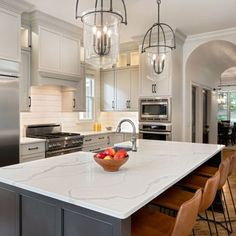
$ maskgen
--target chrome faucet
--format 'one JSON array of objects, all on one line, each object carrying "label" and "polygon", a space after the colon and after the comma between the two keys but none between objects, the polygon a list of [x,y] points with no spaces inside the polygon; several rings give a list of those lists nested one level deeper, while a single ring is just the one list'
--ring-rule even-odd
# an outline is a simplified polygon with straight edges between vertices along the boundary
[{"label": "chrome faucet", "polygon": [[130,123],[133,129],[132,138],[131,136],[132,148],[132,152],[136,152],[137,151],[136,136],[136,128],[132,120],[128,119],[124,119],[120,121],[117,127],[116,132],[121,132],[121,125],[125,122],[126,122]]}]

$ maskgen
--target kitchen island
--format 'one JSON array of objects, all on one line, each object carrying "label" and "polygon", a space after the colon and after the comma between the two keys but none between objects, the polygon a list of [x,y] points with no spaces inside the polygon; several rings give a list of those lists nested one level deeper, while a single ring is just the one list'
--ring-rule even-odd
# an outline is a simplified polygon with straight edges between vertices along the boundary
[{"label": "kitchen island", "polygon": [[[119,171],[114,173],[104,172],[102,168],[95,163],[92,153],[78,152],[52,158],[0,168],[0,235],[13,236],[86,236],[94,235],[109,236],[131,236],[131,216],[135,212],[201,165],[207,161],[220,162],[223,145],[213,145],[160,141],[138,140],[138,152],[129,152],[130,157],[128,161]],[[122,144],[126,146],[129,142]]]}]

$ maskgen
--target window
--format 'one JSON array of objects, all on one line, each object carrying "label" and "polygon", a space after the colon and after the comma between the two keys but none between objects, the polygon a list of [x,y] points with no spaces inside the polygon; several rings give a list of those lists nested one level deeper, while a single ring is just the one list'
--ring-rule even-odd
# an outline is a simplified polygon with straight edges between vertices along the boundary
[{"label": "window", "polygon": [[223,102],[219,103],[218,106],[218,120],[229,120],[233,123],[236,122],[236,92],[222,92],[218,94],[224,97]]},{"label": "window", "polygon": [[79,115],[79,119],[82,120],[86,121],[90,121],[94,120],[95,107],[94,96],[94,84],[95,84],[94,80],[95,79],[90,76],[86,77],[86,112],[81,112]]}]

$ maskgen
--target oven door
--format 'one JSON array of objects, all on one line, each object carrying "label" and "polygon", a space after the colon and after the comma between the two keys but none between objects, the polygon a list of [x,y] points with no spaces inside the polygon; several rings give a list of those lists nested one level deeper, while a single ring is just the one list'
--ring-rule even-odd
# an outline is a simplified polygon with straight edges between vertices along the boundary
[{"label": "oven door", "polygon": [[171,136],[171,132],[160,132],[144,131],[139,131],[139,138],[141,139],[156,140],[171,141],[172,137]]},{"label": "oven door", "polygon": [[159,101],[153,102],[142,102],[141,100],[140,109],[140,121],[149,120],[147,119],[158,120],[163,120],[168,121],[170,118],[168,101],[158,102]]},{"label": "oven door", "polygon": [[73,148],[68,148],[50,151],[46,151],[45,156],[47,158],[55,156],[57,156],[71,153],[76,152],[82,151],[82,147],[77,147]]}]

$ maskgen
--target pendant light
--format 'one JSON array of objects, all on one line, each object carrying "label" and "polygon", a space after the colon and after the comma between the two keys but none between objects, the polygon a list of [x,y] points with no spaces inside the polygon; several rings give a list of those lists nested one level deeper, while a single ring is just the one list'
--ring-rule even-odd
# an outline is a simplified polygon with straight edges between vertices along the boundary
[{"label": "pendant light", "polygon": [[121,23],[127,25],[127,15],[126,6],[124,0],[116,0],[116,5],[120,7],[121,11],[114,9],[113,0],[95,0],[94,9],[83,12],[81,15],[78,14],[79,0],[76,0],[76,19],[81,19],[83,26],[83,38],[85,58],[85,62],[94,66],[101,68],[106,68],[111,66],[117,63],[119,55],[119,46],[120,42],[119,37],[119,27]]},{"label": "pendant light", "polygon": [[151,63],[155,74],[161,74],[164,70],[166,59],[166,54],[171,51],[171,50],[176,48],[176,42],[175,35],[173,30],[169,25],[165,23],[161,23],[160,18],[160,10],[161,0],[157,0],[158,10],[158,22],[153,24],[151,28],[147,31],[144,37],[142,45],[142,53],[148,53],[147,57],[150,58],[149,63]]}]

